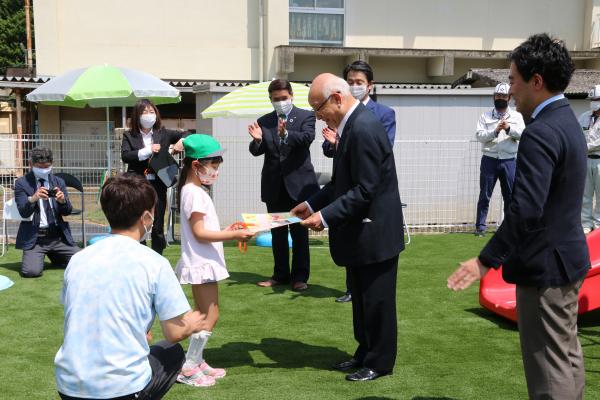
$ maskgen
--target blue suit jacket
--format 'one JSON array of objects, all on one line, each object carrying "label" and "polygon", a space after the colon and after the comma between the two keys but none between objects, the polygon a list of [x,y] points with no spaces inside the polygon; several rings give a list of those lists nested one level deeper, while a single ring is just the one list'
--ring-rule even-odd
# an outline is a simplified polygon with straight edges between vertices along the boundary
[{"label": "blue suit jacket", "polygon": [[583,278],[590,267],[588,249],[581,225],[581,212],[587,162],[587,147],[578,122],[566,98],[547,105],[525,129],[520,140],[513,193],[509,209],[501,226],[482,251],[479,257],[483,264],[490,267],[497,267],[503,263],[503,277],[508,282],[528,286],[546,287],[551,286],[563,286]]},{"label": "blue suit jacket", "polygon": [[[393,148],[394,144],[396,133],[396,123],[395,112],[392,108],[376,102],[370,99],[365,107],[372,112],[383,125],[385,129],[388,138]],[[335,152],[335,146],[327,141],[325,141],[322,146],[324,155],[327,157],[332,158]]]},{"label": "blue suit jacket", "polygon": [[[33,216],[33,221],[21,221],[17,234],[16,245],[16,249],[21,249],[28,250],[34,247],[37,241],[37,236],[40,220],[40,211],[39,202],[32,204],[28,201],[28,197],[33,195],[37,190],[37,182],[33,172],[30,172],[15,181],[15,201],[21,217],[26,218]],[[51,204],[55,212],[58,227],[60,230],[64,241],[73,247],[75,244],[73,240],[68,222],[65,222],[62,217],[70,214],[72,210],[72,206],[68,198],[65,182],[60,178],[50,174],[48,180],[50,188],[59,187],[65,196],[65,204],[58,203],[55,198],[50,198]]]},{"label": "blue suit jacket", "polygon": [[315,137],[315,118],[314,113],[294,106],[287,119],[286,127],[288,132],[287,143],[280,144],[280,139],[277,133],[278,117],[274,111],[261,117],[257,121],[262,130],[263,137],[260,145],[253,140],[250,142],[249,149],[250,153],[255,156],[264,155],[264,162],[261,175],[261,200],[269,205],[277,202],[282,183],[291,198],[298,202],[302,202],[319,189],[314,168],[311,161],[309,148]]}]

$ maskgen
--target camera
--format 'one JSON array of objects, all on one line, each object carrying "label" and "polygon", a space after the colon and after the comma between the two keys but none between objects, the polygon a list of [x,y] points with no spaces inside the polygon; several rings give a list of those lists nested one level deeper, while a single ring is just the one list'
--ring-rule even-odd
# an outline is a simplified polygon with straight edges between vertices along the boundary
[{"label": "camera", "polygon": [[48,198],[49,197],[56,197],[57,190],[55,189],[47,189]]}]

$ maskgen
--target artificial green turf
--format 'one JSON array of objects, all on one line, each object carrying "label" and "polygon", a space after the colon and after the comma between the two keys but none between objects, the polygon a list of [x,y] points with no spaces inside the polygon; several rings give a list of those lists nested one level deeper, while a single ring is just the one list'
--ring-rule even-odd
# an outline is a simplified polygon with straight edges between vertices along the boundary
[{"label": "artificial green turf", "polygon": [[[243,255],[235,247],[226,246],[226,255],[231,277],[220,284],[221,317],[205,352],[206,359],[214,366],[227,368],[228,375],[211,388],[205,389],[176,385],[165,398],[172,399],[408,399],[412,400],[475,399],[522,399],[527,397],[515,325],[495,316],[478,305],[477,285],[462,293],[453,293],[446,288],[446,279],[459,261],[475,255],[486,240],[463,234],[413,236],[413,243],[401,254],[398,278],[398,354],[394,375],[371,382],[347,383],[342,373],[329,370],[330,364],[350,357],[355,347],[352,331],[350,304],[338,304],[332,300],[344,291],[344,270],[333,265],[326,247],[312,247],[310,288],[301,295],[284,288],[269,289],[256,287],[255,282],[269,276],[272,271],[271,250],[253,246]],[[62,269],[47,269],[41,279],[21,279],[18,275],[20,252],[11,247],[7,255],[0,259],[0,273],[16,281],[13,287],[0,293],[0,399],[56,399],[52,360],[62,340],[62,309],[58,300],[62,277]],[[580,318],[580,338],[583,346],[587,373],[586,399],[600,398],[600,313],[594,312]],[[173,245],[164,252],[174,266],[178,257],[179,247]],[[155,340],[161,338],[159,327],[154,327]]]}]

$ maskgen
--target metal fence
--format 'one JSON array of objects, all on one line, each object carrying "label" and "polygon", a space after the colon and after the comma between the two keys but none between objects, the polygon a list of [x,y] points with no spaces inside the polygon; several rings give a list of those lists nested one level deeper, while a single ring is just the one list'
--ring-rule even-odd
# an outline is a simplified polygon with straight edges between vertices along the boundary
[{"label": "metal fence", "polygon": [[[397,140],[394,149],[401,199],[408,206],[404,210],[406,222],[411,230],[422,232],[456,232],[473,230],[473,225],[479,188],[479,166],[481,154],[481,143],[468,140]],[[98,203],[99,189],[107,169],[107,151],[111,151],[112,171],[122,171],[125,167],[120,160],[120,150],[121,138],[117,135],[108,144],[105,135],[42,135],[24,135],[20,147],[14,135],[0,135],[0,184],[5,188],[7,199],[13,198],[14,180],[29,170],[29,152],[35,146],[45,146],[52,149],[54,156],[53,171],[70,173],[80,179],[84,187],[84,195],[69,188],[69,194],[74,208],[81,208],[81,199],[85,200],[85,230],[89,236],[107,231],[107,225]],[[260,200],[260,175],[263,161],[262,157],[253,158],[248,151],[249,139],[240,135],[220,135],[216,137],[227,150],[224,156],[225,161],[220,170],[220,177],[213,189],[213,198],[222,224],[226,225],[239,219],[242,212],[267,212]],[[311,148],[312,161],[318,173],[331,173],[332,160],[323,156],[321,149],[322,140],[315,140]],[[501,199],[497,188],[492,199],[488,220],[493,224],[501,218]],[[82,227],[79,217],[69,217],[74,235],[81,240]],[[15,237],[18,221],[7,221],[8,235]]]}]

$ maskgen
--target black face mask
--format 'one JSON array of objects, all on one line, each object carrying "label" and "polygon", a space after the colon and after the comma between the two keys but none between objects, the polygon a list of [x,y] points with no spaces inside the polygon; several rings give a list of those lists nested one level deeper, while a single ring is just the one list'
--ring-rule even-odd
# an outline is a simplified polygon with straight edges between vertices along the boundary
[{"label": "black face mask", "polygon": [[497,110],[503,110],[507,108],[508,106],[508,100],[502,99],[495,99],[494,101],[494,105]]}]

